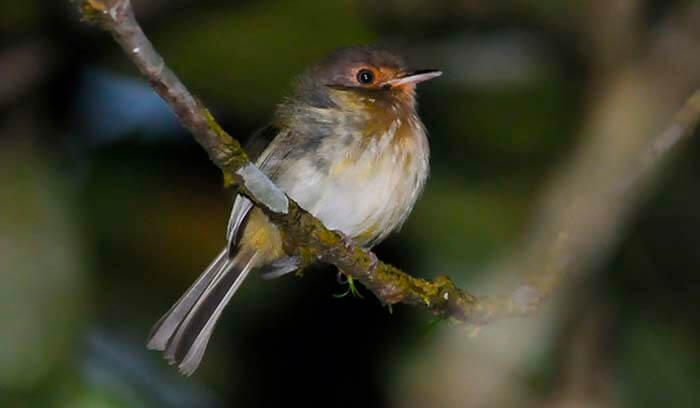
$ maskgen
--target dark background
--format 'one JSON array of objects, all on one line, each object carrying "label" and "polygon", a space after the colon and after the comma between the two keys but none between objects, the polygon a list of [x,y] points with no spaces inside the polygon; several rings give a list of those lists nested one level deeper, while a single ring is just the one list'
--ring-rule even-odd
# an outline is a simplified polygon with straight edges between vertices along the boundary
[{"label": "dark background", "polygon": [[[456,325],[433,323],[430,314],[398,304],[391,313],[361,286],[364,299],[331,296],[345,291],[331,267],[317,266],[301,278],[249,279],[226,310],[198,372],[188,380],[143,346],[151,325],[169,308],[222,246],[233,192],[223,189],[220,174],[106,34],[80,23],[72,2],[32,0],[0,3],[0,304],[0,405],[11,407],[199,407],[291,405],[385,407],[559,406],[700,407],[700,240],[699,142],[691,138],[681,149],[602,259],[574,278],[541,315],[487,326],[478,336]],[[463,287],[488,281],[492,264],[529,235],[541,193],[581,142],[596,99],[592,93],[616,70],[635,63],[656,40],[674,29],[674,19],[698,15],[695,1],[400,1],[375,2],[358,0],[298,1],[132,0],[146,33],[184,83],[211,108],[226,130],[242,140],[266,122],[294,76],[310,62],[338,46],[362,43],[387,45],[400,50],[415,68],[441,68],[444,76],[419,87],[420,113],[430,133],[432,172],[426,190],[404,228],[376,249],[379,258],[421,277],[448,274]],[[676,76],[699,65],[659,59]],[[685,56],[698,50],[670,35],[669,44]]]}]

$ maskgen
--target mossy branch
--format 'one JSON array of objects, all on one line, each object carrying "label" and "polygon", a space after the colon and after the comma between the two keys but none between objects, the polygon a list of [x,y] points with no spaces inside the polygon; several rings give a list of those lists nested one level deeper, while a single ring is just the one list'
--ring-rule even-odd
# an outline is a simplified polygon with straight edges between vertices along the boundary
[{"label": "mossy branch", "polygon": [[[520,287],[509,295],[499,297],[477,296],[458,288],[447,276],[429,280],[417,278],[378,260],[374,254],[355,246],[339,233],[329,230],[317,219],[301,208],[278,188],[252,164],[239,143],[220,127],[209,111],[189,92],[153,47],[136,20],[129,0],[81,0],[80,9],[84,20],[98,25],[110,33],[153,88],[173,110],[181,122],[207,152],[210,158],[222,171],[226,185],[234,185],[264,211],[285,234],[285,245],[288,252],[299,254],[304,265],[317,260],[332,264],[371,290],[382,303],[390,305],[401,302],[423,307],[440,317],[473,325],[481,325],[500,317],[526,315],[536,312],[558,285],[565,271],[561,268],[547,266],[528,284]],[[676,144],[695,127],[700,116],[700,91],[692,96],[674,119],[670,127],[657,138],[640,161],[638,169],[624,185],[633,184]]]}]

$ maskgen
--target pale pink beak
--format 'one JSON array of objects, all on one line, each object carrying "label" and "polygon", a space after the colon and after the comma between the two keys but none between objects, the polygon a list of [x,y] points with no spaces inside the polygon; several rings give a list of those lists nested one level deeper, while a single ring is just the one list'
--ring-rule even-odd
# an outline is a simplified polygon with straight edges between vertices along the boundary
[{"label": "pale pink beak", "polygon": [[391,86],[400,86],[406,84],[415,84],[432,79],[438,77],[442,75],[442,71],[438,70],[420,70],[407,73],[399,78],[391,79],[385,83]]}]

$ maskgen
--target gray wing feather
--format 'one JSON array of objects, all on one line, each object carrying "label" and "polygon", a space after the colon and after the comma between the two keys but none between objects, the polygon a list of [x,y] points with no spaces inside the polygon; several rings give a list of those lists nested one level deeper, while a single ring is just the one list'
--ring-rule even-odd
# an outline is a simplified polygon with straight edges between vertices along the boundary
[{"label": "gray wing feather", "polygon": [[261,268],[260,272],[263,278],[267,280],[274,279],[295,271],[299,268],[300,261],[299,257],[294,256],[292,257],[285,257],[278,260],[270,264],[266,265]]},{"label": "gray wing feather", "polygon": [[[269,126],[257,132],[252,137],[247,146],[252,152],[251,158],[256,157],[256,165],[266,175],[274,179],[280,163],[280,155],[284,156],[291,146],[283,147],[289,143],[284,143],[289,133],[272,126]],[[230,216],[226,234],[230,249],[234,250],[238,242],[240,229],[253,205],[249,199],[241,195],[237,195],[234,201]]]},{"label": "gray wing feather", "polygon": [[237,243],[240,228],[249,212],[253,206],[253,203],[247,198],[241,195],[237,195],[234,201],[229,220],[227,231],[227,239],[229,244],[228,248],[234,249]]}]

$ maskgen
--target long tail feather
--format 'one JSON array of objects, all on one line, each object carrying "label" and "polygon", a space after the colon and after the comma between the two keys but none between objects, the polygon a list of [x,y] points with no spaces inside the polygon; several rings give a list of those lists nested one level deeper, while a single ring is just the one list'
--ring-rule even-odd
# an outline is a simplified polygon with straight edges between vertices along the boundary
[{"label": "long tail feather", "polygon": [[222,268],[227,259],[228,252],[225,247],[192,285],[172,307],[169,311],[164,314],[153,327],[149,335],[149,339],[147,345],[148,349],[163,351],[180,324],[192,307]]},{"label": "long tail feather", "polygon": [[149,342],[149,348],[152,343],[157,350],[164,350],[164,357],[172,364],[177,364],[181,373],[185,375],[191,375],[199,365],[214,328],[224,308],[255,265],[256,253],[240,253],[229,259],[226,255],[221,259],[217,258],[173,308],[154,326],[154,334]]}]

